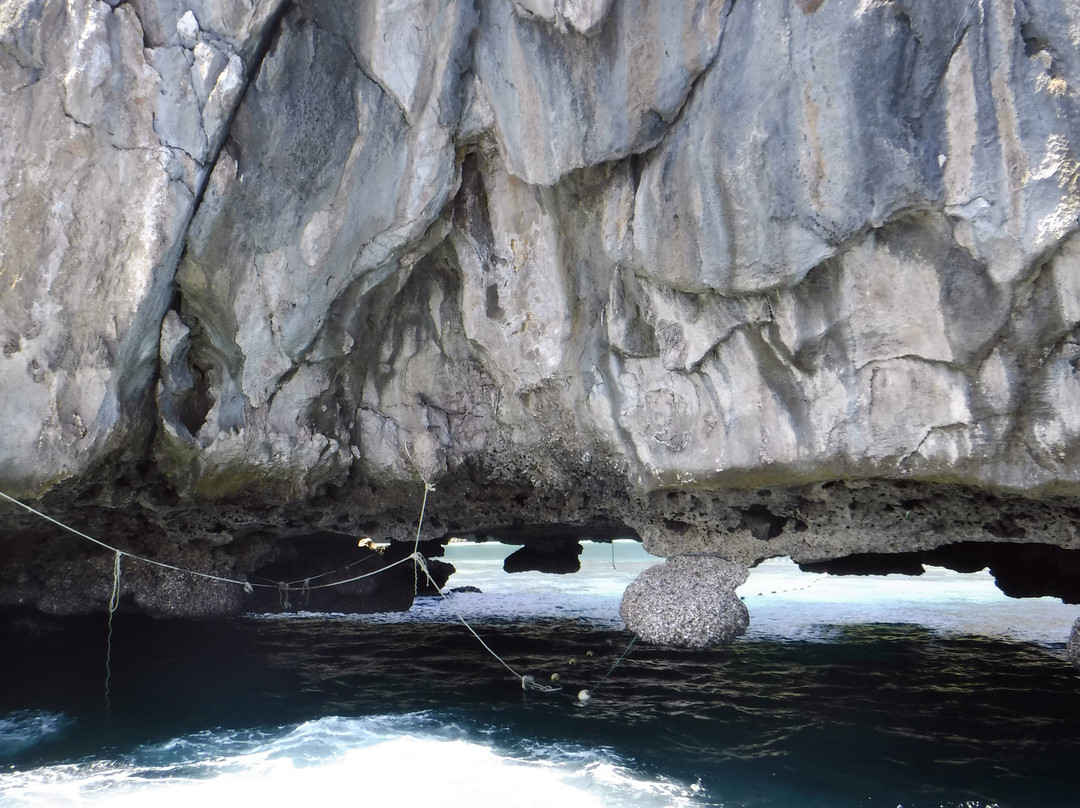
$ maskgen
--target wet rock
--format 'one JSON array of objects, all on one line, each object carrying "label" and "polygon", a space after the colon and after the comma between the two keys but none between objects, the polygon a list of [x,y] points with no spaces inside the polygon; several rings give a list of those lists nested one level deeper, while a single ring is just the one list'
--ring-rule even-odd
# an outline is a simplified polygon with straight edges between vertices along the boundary
[{"label": "wet rock", "polygon": [[470,585],[464,585],[466,586],[455,587],[448,590],[446,594],[482,594],[482,591],[478,587]]},{"label": "wet rock", "polygon": [[274,562],[255,571],[250,579],[260,584],[249,599],[249,611],[275,612],[306,611],[358,613],[405,611],[411,608],[415,594],[436,594],[454,571],[453,565],[438,559],[426,559],[428,572],[434,581],[434,586],[412,562],[398,563],[412,551],[411,547],[402,542],[388,549],[371,549],[369,544],[346,535],[320,533],[293,539],[290,550]]},{"label": "wet rock", "polygon": [[649,643],[697,649],[729,644],[745,632],[749,624],[748,610],[735,593],[735,589],[747,579],[748,569],[728,560],[710,556],[677,556],[644,571],[626,588],[619,611],[628,629]]},{"label": "wet rock", "polygon": [[453,564],[436,558],[426,558],[428,576],[421,575],[417,585],[416,594],[433,596],[438,595],[447,582],[456,570]]},{"label": "wet rock", "polygon": [[[1000,590],[1010,597],[1056,597],[1067,603],[1080,603],[1080,551],[1036,542],[1009,544],[998,541],[981,542],[956,542],[920,552],[867,553],[851,555],[825,561],[799,564],[803,571],[842,575],[879,575],[894,574],[921,575],[925,570],[923,564],[946,567],[962,573],[976,572],[988,568]],[[1026,530],[1008,516],[983,526],[988,535],[1000,538],[1006,524],[1015,539],[1026,535]]]},{"label": "wet rock", "polygon": [[580,555],[583,547],[577,542],[571,542],[538,547],[526,545],[505,558],[503,566],[505,572],[510,573],[532,571],[561,574],[572,573],[580,570]]}]

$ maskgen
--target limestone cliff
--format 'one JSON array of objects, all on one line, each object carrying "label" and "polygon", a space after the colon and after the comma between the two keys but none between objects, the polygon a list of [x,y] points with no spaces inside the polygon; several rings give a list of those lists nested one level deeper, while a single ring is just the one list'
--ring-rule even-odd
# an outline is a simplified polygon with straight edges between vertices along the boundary
[{"label": "limestone cliff", "polygon": [[[136,546],[220,570],[252,570],[274,555],[273,544],[324,530],[409,538],[427,477],[434,483],[425,538],[471,533],[524,542],[635,534],[660,555],[705,551],[744,563],[783,554],[808,563],[855,555],[869,565],[916,564],[932,550],[959,567],[1000,555],[1029,593],[1077,594],[1080,497],[1080,6],[1069,0],[476,0],[241,0],[0,0],[0,479],[0,487]],[[25,547],[35,524],[5,508],[7,566],[0,601],[59,605],[57,586],[98,599],[107,580],[80,585],[76,565],[61,585],[27,569],[69,563],[67,538]],[[192,609],[193,593],[158,602],[146,583],[147,608]]]}]

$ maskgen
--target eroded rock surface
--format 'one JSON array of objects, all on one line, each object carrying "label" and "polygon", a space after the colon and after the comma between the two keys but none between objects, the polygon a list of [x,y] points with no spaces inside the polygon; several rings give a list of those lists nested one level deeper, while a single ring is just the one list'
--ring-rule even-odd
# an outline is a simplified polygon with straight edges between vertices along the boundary
[{"label": "eroded rock surface", "polygon": [[628,629],[643,640],[650,643],[696,649],[729,644],[743,634],[749,626],[749,614],[745,605],[735,593],[736,588],[747,580],[748,571],[745,567],[726,560],[710,556],[674,556],[663,563],[646,569],[625,589],[620,608],[620,614]]},{"label": "eroded rock surface", "polygon": [[[1080,161],[1079,157],[1080,11],[1066,0],[825,0],[764,3],[694,0],[667,6],[624,0],[411,0],[407,2],[143,0],[2,0],[0,13],[0,373],[0,486],[85,529],[101,528],[119,544],[240,576],[274,560],[276,540],[328,531],[411,539],[427,479],[433,484],[424,539],[540,524],[640,536],[654,554],[716,554],[743,564],[782,554],[810,563],[852,555],[927,551],[959,542],[1040,543],[1080,551],[1075,524],[1080,492]],[[84,551],[14,510],[1,531],[15,558],[0,578],[0,601],[77,611],[107,594],[109,559],[73,566],[70,586],[50,585],[44,566]],[[191,580],[155,605],[147,583],[145,609],[237,608],[243,593],[214,600]],[[101,573],[79,586],[78,568]]]}]

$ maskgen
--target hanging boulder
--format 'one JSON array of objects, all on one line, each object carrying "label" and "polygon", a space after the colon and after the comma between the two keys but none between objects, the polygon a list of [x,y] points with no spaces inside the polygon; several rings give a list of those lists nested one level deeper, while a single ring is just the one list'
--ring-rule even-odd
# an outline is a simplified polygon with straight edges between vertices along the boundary
[{"label": "hanging boulder", "polygon": [[676,556],[659,565],[646,569],[627,587],[621,602],[620,613],[628,629],[645,641],[655,644],[696,649],[729,644],[745,632],[749,624],[749,615],[745,606],[735,593],[735,589],[747,579],[748,569],[740,564],[714,556]]}]

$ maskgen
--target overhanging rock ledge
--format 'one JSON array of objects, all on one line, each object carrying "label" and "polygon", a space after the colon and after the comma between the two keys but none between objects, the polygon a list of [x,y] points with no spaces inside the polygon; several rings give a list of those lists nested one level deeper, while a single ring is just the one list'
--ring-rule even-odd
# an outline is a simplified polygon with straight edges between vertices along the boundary
[{"label": "overhanging rock ledge", "polygon": [[[0,488],[126,550],[237,579],[287,560],[320,534],[412,540],[426,479],[434,484],[421,539],[552,526],[567,533],[639,536],[659,556],[715,555],[745,566],[782,554],[808,565],[858,555],[853,564],[912,564],[940,549],[959,569],[991,556],[1014,591],[1080,599],[1080,303],[1080,104],[1079,6],[1059,0],[970,4],[967,0],[781,2],[594,0],[580,2],[265,0],[239,5],[200,0],[1,0],[0,10],[0,310]],[[69,613],[103,608],[110,594],[112,559],[5,505],[0,530],[0,604]],[[124,608],[207,615],[244,609],[245,595],[199,579],[171,579],[135,565],[124,574]]]}]

